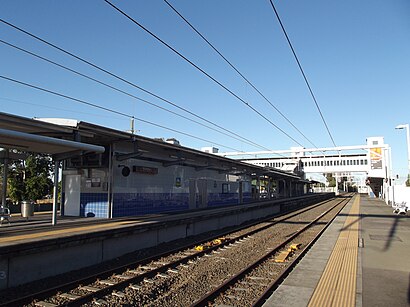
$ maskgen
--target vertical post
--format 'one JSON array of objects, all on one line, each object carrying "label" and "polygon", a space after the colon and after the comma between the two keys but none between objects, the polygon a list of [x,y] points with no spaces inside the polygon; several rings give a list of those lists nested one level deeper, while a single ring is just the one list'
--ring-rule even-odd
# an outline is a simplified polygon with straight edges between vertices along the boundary
[{"label": "vertical post", "polygon": [[239,181],[238,184],[239,184],[238,191],[238,195],[239,193],[238,198],[239,204],[243,204],[243,181]]},{"label": "vertical post", "polygon": [[[63,174],[61,170],[61,188],[60,194],[61,192],[59,204],[60,212],[60,216],[65,216],[65,213],[64,200],[63,196],[65,192],[65,178],[62,176]],[[64,161],[60,161],[62,162],[60,166],[62,171],[64,168]]]},{"label": "vertical post", "polygon": [[396,180],[392,179],[392,207],[395,207],[395,195],[394,191],[395,193],[394,188],[395,186],[394,181]]},{"label": "vertical post", "polygon": [[389,193],[390,195],[389,186],[389,148],[387,147],[383,149],[383,161],[385,169],[385,178],[383,182],[383,194],[382,194],[385,201],[388,205],[389,199]]},{"label": "vertical post", "polygon": [[59,160],[55,160],[54,163],[54,183],[53,200],[53,204],[52,221],[52,225],[56,225],[57,223],[57,213],[58,193],[58,184],[59,166],[60,162]]},{"label": "vertical post", "polygon": [[[2,205],[3,207],[7,207],[6,202],[7,186],[8,168],[8,158],[4,158],[3,176],[2,187]],[[7,150],[6,150],[7,152],[9,151]]]},{"label": "vertical post", "polygon": [[267,199],[271,199],[271,179],[272,178],[268,177],[267,182],[267,188],[266,186],[267,194]]},{"label": "vertical post", "polygon": [[285,179],[283,179],[282,182],[283,186],[282,184],[283,189],[281,194],[282,194],[281,196],[285,197],[289,197],[288,196],[287,192],[288,194],[287,187],[287,183]]},{"label": "vertical post", "polygon": [[408,158],[408,175],[410,175],[410,139],[409,124],[404,125],[406,126],[406,136],[407,142]]},{"label": "vertical post", "polygon": [[260,187],[261,189],[260,180],[260,176],[258,175],[256,184],[257,188],[256,195],[256,199],[259,200],[260,198]]},{"label": "vertical post", "polygon": [[287,183],[288,192],[287,195],[289,197],[293,197],[292,188],[292,182],[289,180]]},{"label": "vertical post", "polygon": [[197,208],[196,197],[197,193],[196,192],[197,185],[196,184],[196,179],[190,178],[189,181],[189,209],[195,209]]},{"label": "vertical post", "polygon": [[131,120],[131,128],[130,126],[131,130],[131,134],[134,134],[134,117],[132,117]]},{"label": "vertical post", "polygon": [[335,173],[335,193],[336,197],[338,194],[339,196],[338,185],[339,181],[338,183],[339,178],[338,173]]},{"label": "vertical post", "polygon": [[396,125],[395,129],[405,129],[406,131],[407,151],[408,153],[408,173],[407,178],[410,174],[410,137],[409,124],[402,124],[397,126]]},{"label": "vertical post", "polygon": [[114,165],[114,161],[115,143],[111,143],[109,149],[109,156],[108,177],[108,192],[107,190],[108,196],[108,218],[113,218],[113,204],[114,200],[113,199],[114,195],[113,191],[114,191],[113,185],[114,177],[114,173],[113,169]]},{"label": "vertical post", "polygon": [[394,201],[394,188],[392,186],[392,160],[391,147],[389,147],[389,195],[390,193],[390,187],[392,190],[392,201],[390,198],[390,194],[389,197],[389,203],[393,205],[395,205],[391,202]]}]

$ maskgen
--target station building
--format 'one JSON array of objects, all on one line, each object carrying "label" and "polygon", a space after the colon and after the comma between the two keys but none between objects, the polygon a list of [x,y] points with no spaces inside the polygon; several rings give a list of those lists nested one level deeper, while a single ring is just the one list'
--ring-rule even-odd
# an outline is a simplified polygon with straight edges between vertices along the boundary
[{"label": "station building", "polygon": [[[27,151],[51,153],[56,163],[62,162],[62,192],[61,215],[108,218],[209,208],[218,206],[235,205],[266,200],[272,198],[301,196],[307,192],[309,183],[298,175],[271,167],[263,167],[215,155],[212,151],[205,152],[181,146],[177,140],[153,139],[81,121],[62,119],[32,119],[1,113],[0,131],[7,142],[0,141],[0,147],[7,149],[20,148],[24,145]],[[54,154],[50,147],[56,140],[70,142],[72,148]],[[87,146],[103,148],[96,153],[91,147],[87,151]],[[19,139],[11,138],[18,133]],[[34,141],[33,135],[39,136]]]},{"label": "station building", "polygon": [[199,209],[221,206],[242,204],[261,200],[261,182],[266,190],[266,181],[279,187],[274,196],[271,192],[270,197],[282,197],[299,196],[305,193],[307,183],[294,174],[268,168],[253,166],[249,164],[181,146],[175,139],[171,142],[158,139],[152,139],[83,122],[74,121],[72,127],[83,136],[81,140],[88,143],[96,141],[106,149],[104,153],[79,155],[65,160],[63,166],[63,181],[64,215],[94,216],[107,218]]}]

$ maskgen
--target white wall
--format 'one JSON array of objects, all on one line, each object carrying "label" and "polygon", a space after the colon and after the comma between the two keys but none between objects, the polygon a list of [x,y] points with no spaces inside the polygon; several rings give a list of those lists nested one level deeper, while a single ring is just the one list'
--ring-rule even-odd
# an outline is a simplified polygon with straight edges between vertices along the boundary
[{"label": "white wall", "polygon": [[397,185],[399,186],[394,186],[394,195],[395,203],[400,203],[404,201],[405,202],[410,205],[410,187],[406,187],[405,185]]},{"label": "white wall", "polygon": [[408,205],[410,205],[410,187],[406,187],[403,183],[403,185],[387,186],[386,184],[385,189],[385,194],[384,192],[385,202],[388,204],[393,204],[393,197],[395,203],[398,204],[402,202],[407,202]]},{"label": "white wall", "polygon": [[[175,165],[164,167],[162,163],[136,159],[130,159],[122,161],[113,160],[113,193],[172,193],[189,193],[189,180],[207,179],[210,193],[222,192],[222,183],[230,182],[233,183],[231,187],[231,192],[238,192],[238,184],[235,183],[240,180],[249,181],[251,179],[244,176],[227,175],[214,170],[197,170],[193,167]],[[116,145],[115,151],[126,153],[133,152],[132,144],[122,143]],[[153,174],[141,172],[133,172],[133,167],[146,167],[155,170]],[[130,167],[131,173],[125,178],[121,173],[124,166]],[[250,192],[250,187],[244,186],[243,192]]]}]

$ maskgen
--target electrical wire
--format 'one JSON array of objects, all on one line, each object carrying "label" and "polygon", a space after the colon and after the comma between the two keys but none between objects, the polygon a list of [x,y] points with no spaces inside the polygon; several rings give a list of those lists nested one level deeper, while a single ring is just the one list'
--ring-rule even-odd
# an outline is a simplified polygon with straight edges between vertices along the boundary
[{"label": "electrical wire", "polygon": [[300,146],[305,147],[282,129],[275,124],[264,115],[252,106],[247,102],[232,91],[219,81],[213,77],[174,48],[156,35],[123,11],[109,1],[105,0],[104,1],[121,14],[127,18],[147,33],[153,37],[162,44],[172,51],[206,76],[211,80],[222,88],[238,100],[244,104],[270,124],[290,139],[292,140]]},{"label": "electrical wire", "polygon": [[281,27],[282,31],[285,36],[289,46],[297,63],[297,64],[306,84],[312,97],[318,111],[324,124],[329,135],[334,146],[334,147],[338,147],[337,146],[330,131],[325,119],[320,108],[312,89],[308,80],[306,76],[299,60],[297,56],[293,46],[287,33],[282,22],[278,13],[272,0],[269,0],[271,4],[272,8]]},{"label": "electrical wire", "polygon": [[266,148],[248,139],[213,122],[203,117],[198,115],[191,111],[180,106],[175,103],[137,85],[93,63],[78,56],[73,53],[66,50],[39,37],[35,35],[0,18],[0,22],[1,22],[39,41],[72,57],[96,69],[117,79],[150,95],[187,113],[206,122],[219,128],[248,142],[253,144],[257,147]]},{"label": "electrical wire", "polygon": [[135,119],[142,122],[164,129],[196,139],[210,143],[226,148],[241,152],[240,150],[224,145],[199,137],[177,130],[158,124],[149,121],[118,111],[98,105],[94,103],[88,102],[84,100],[76,98],[63,94],[47,89],[31,84],[1,75],[0,74],[0,78],[28,87],[41,91],[57,96],[83,104],[89,106],[99,109],[118,115],[125,117],[129,119]]},{"label": "electrical wire", "polygon": [[39,59],[75,74],[97,83],[104,86],[128,96],[155,107],[162,110],[170,113],[207,128],[231,138],[235,139],[239,141],[247,143],[249,145],[269,150],[268,148],[262,146],[252,142],[248,142],[246,138],[240,138],[236,137],[207,125],[183,115],[180,114],[151,102],[136,96],[132,94],[94,78],[63,65],[32,52],[0,39],[0,43],[2,43],[8,46],[30,55]]},{"label": "electrical wire", "polygon": [[244,80],[273,108],[300,134],[314,147],[317,148],[317,146],[301,131],[291,122],[289,118],[280,111],[258,88],[247,78],[240,72],[238,68],[233,65],[210,41],[201,33],[168,1],[164,0],[164,1],[183,21],[195,32],[221,57],[232,69],[236,71],[237,74]]},{"label": "electrical wire", "polygon": [[24,101],[13,99],[5,97],[0,97],[0,100],[10,101],[11,102],[28,105],[50,109],[78,114],[83,114],[85,115],[98,117],[103,118],[112,118],[112,115],[104,115],[89,113],[85,112],[77,111],[61,108],[59,108],[52,106]]},{"label": "electrical wire", "polygon": [[75,101],[82,104],[86,105],[106,111],[114,114],[119,115],[126,117],[130,119],[134,117],[128,114],[108,108],[92,103],[79,99],[75,98],[59,93],[43,88],[27,83],[1,75],[0,74],[0,78],[28,87],[32,88],[51,94]]}]

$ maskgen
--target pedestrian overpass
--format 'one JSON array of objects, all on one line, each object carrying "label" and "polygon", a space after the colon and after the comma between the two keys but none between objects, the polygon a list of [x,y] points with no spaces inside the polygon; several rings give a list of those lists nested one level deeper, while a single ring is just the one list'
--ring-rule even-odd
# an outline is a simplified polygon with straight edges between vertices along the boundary
[{"label": "pedestrian overpass", "polygon": [[381,193],[385,193],[388,190],[386,186],[390,184],[391,170],[391,150],[388,144],[384,144],[384,137],[368,137],[365,145],[346,146],[325,148],[313,148],[293,147],[288,150],[245,152],[234,152],[216,153],[216,154],[240,160],[252,164],[269,168],[275,168],[286,171],[293,172],[304,173],[306,178],[309,178],[309,173],[332,174],[338,183],[341,177],[356,178],[356,184],[359,191],[364,192],[363,189],[368,190],[367,187],[370,187],[372,192],[377,196]]}]

